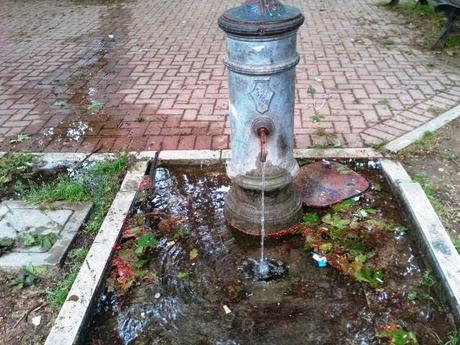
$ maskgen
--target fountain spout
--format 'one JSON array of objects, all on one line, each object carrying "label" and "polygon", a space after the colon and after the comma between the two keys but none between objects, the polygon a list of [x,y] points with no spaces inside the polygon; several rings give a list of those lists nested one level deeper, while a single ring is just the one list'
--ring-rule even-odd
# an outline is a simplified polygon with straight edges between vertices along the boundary
[{"label": "fountain spout", "polygon": [[258,129],[257,133],[259,137],[260,143],[260,160],[263,164],[264,163],[266,162],[267,154],[267,137],[269,134],[269,132],[267,128],[262,127]]}]

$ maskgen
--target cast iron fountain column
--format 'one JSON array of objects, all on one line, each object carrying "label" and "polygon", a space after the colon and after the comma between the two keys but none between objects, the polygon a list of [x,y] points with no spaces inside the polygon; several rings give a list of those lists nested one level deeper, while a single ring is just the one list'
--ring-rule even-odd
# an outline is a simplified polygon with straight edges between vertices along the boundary
[{"label": "cast iron fountain column", "polygon": [[229,71],[229,101],[231,130],[231,145],[232,157],[227,166],[227,173],[234,185],[226,197],[225,214],[230,225],[246,233],[253,235],[260,235],[262,175],[262,165],[266,168],[265,199],[265,227],[267,236],[274,235],[279,231],[297,222],[301,213],[302,204],[299,195],[292,187],[292,183],[300,168],[293,156],[294,137],[295,67],[299,61],[299,56],[296,50],[297,30],[302,24],[304,20],[302,13],[295,7],[284,5],[276,0],[250,0],[240,6],[226,11],[219,19],[218,24],[227,34],[227,48],[228,56],[225,63]]}]

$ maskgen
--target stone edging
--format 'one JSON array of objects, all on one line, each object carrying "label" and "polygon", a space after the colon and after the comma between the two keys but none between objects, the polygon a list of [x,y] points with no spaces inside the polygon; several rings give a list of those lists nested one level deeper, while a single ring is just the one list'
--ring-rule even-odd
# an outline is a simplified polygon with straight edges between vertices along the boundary
[{"label": "stone edging", "polygon": [[66,299],[46,340],[45,345],[70,345],[75,344],[84,332],[92,304],[96,299],[107,268],[110,262],[113,251],[118,239],[126,217],[131,207],[137,191],[138,184],[147,170],[148,161],[139,161],[128,171],[116,196],[92,245],[85,259]]}]

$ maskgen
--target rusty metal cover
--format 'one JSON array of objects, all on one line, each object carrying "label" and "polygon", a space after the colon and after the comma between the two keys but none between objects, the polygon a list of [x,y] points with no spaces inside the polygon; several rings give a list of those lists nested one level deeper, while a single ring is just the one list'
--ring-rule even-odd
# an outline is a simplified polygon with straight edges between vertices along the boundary
[{"label": "rusty metal cover", "polygon": [[250,36],[268,36],[281,34],[287,32],[293,31],[303,24],[304,18],[300,10],[295,7],[281,4],[278,0],[248,0],[240,6],[227,10],[218,20],[219,27],[226,32],[237,35]]},{"label": "rusty metal cover", "polygon": [[301,168],[295,183],[301,194],[302,199],[305,205],[312,207],[326,207],[357,195],[365,191],[369,188],[369,182],[361,175],[350,169],[346,166],[336,162],[326,161],[320,161],[312,163]]}]

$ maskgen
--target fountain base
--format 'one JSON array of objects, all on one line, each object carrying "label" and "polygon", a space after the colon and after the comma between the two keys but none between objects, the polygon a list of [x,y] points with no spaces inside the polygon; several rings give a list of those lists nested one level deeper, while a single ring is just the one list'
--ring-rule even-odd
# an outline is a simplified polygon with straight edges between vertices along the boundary
[{"label": "fountain base", "polygon": [[[234,183],[226,197],[224,213],[228,223],[231,227],[239,231],[252,236],[261,236],[260,232],[261,226],[260,222],[261,216],[261,191],[257,190],[243,188]],[[281,188],[265,192],[265,237],[278,237],[281,232],[292,225],[297,224],[302,215],[302,202],[299,194],[291,184]]]}]

